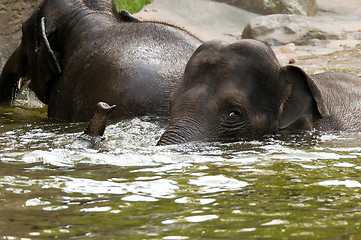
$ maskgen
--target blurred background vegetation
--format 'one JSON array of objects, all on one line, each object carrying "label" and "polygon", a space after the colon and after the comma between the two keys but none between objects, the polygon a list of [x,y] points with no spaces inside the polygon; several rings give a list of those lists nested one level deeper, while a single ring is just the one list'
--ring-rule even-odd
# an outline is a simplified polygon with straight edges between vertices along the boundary
[{"label": "blurred background vegetation", "polygon": [[131,13],[135,13],[141,10],[143,7],[151,2],[151,0],[114,0],[115,3],[118,10],[126,10]]}]

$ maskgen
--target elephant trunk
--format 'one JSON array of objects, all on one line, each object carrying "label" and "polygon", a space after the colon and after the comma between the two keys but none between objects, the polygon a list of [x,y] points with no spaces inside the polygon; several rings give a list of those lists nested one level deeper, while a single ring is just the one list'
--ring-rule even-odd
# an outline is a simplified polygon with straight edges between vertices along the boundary
[{"label": "elephant trunk", "polygon": [[6,63],[1,74],[0,79],[0,106],[10,106],[15,97],[19,80],[21,76],[22,77],[26,76],[28,72],[28,69],[26,57],[20,45],[10,57]]},{"label": "elephant trunk", "polygon": [[102,102],[99,102],[96,106],[96,110],[93,117],[89,122],[84,132],[84,134],[91,136],[96,136],[100,137],[103,136],[106,126],[108,120],[111,112],[115,109],[115,105],[110,106],[106,103]]},{"label": "elephant trunk", "polygon": [[173,145],[180,144],[187,142],[187,139],[181,132],[170,129],[167,129],[167,130],[161,137],[157,144],[157,146]]},{"label": "elephant trunk", "polygon": [[202,123],[197,121],[193,118],[192,120],[188,119],[189,120],[174,121],[175,123],[171,122],[167,129],[163,134],[157,144],[159,146],[171,145],[180,144],[188,142],[204,140],[207,138],[206,133],[205,122]]}]

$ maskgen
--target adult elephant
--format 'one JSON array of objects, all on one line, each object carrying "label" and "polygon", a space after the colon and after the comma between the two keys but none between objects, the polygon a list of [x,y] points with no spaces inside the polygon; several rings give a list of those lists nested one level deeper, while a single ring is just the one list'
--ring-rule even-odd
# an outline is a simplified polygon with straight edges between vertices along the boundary
[{"label": "adult elephant", "polygon": [[18,83],[19,78],[27,78],[31,80],[30,87],[41,101],[48,105],[48,117],[68,121],[82,121],[89,120],[93,113],[93,106],[100,101],[105,101],[117,105],[117,109],[113,112],[112,117],[131,117],[143,115],[169,115],[168,101],[169,95],[175,86],[181,79],[187,62],[197,47],[201,44],[199,40],[183,30],[166,24],[147,22],[141,22],[125,11],[117,12],[113,3],[109,0],[44,0],[29,19],[22,27],[23,34],[21,43],[8,60],[0,77],[0,105],[9,105],[13,101]]},{"label": "adult elephant", "polygon": [[169,126],[159,141],[158,145],[176,144],[192,141],[234,141],[243,138],[256,138],[281,131],[318,129],[324,131],[361,131],[361,78],[350,74],[333,72],[309,75],[296,66],[287,66],[281,67],[270,47],[260,41],[252,40],[242,40],[229,45],[221,42],[208,42],[198,48],[187,64],[183,80],[170,97],[170,105],[171,109]]}]

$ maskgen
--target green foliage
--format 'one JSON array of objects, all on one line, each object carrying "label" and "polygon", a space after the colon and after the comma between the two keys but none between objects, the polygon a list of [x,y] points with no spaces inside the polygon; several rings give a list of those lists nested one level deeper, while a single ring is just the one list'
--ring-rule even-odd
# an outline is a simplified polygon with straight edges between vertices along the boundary
[{"label": "green foliage", "polygon": [[118,10],[126,10],[131,13],[135,13],[141,10],[143,7],[151,2],[151,0],[114,0],[116,6]]}]

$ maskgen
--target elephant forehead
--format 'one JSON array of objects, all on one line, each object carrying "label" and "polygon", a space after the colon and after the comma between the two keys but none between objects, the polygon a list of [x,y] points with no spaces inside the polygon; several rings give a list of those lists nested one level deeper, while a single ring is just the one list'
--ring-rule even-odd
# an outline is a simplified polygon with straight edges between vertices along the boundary
[{"label": "elephant forehead", "polygon": [[246,91],[244,91],[234,88],[229,88],[221,87],[214,98],[218,106],[222,107],[231,106],[236,106],[240,107],[245,108],[250,105],[249,104],[250,100],[249,95]]},{"label": "elephant forehead", "polygon": [[261,109],[277,109],[276,105],[278,104],[276,97],[279,91],[273,87],[275,86],[263,86],[259,84],[252,81],[252,78],[251,78],[242,82],[234,81],[225,81],[220,85],[216,88],[215,95],[215,99],[217,99],[217,104],[221,106],[231,106],[229,105],[237,106],[248,109],[250,111],[254,111],[256,112]]},{"label": "elephant forehead", "polygon": [[209,84],[197,84],[183,92],[184,93],[178,96],[178,100],[182,98],[182,106],[186,103],[191,103],[197,105],[201,105],[205,108],[210,107],[216,107],[237,106],[244,107],[248,105],[249,101],[249,94],[246,89],[240,89],[234,86],[233,82],[223,82],[225,83],[216,86]]},{"label": "elephant forehead", "polygon": [[[194,56],[201,65],[203,63],[216,65],[220,63],[245,63],[258,64],[260,67],[260,63],[265,64],[269,66],[280,66],[274,53],[271,48],[267,45],[259,41],[254,40],[246,39],[228,45],[224,43],[214,42],[206,43],[201,46],[197,51]],[[262,67],[268,67],[263,65],[262,65]]]},{"label": "elephant forehead", "polygon": [[238,54],[228,51],[220,53],[209,53],[202,54],[194,58],[188,63],[188,67],[186,69],[186,76],[192,78],[200,78],[198,81],[207,77],[216,81],[228,79],[235,81],[253,81],[260,77],[264,82],[274,76],[274,72],[279,68],[279,64],[271,62],[271,59],[265,58],[261,58],[250,55]]}]

